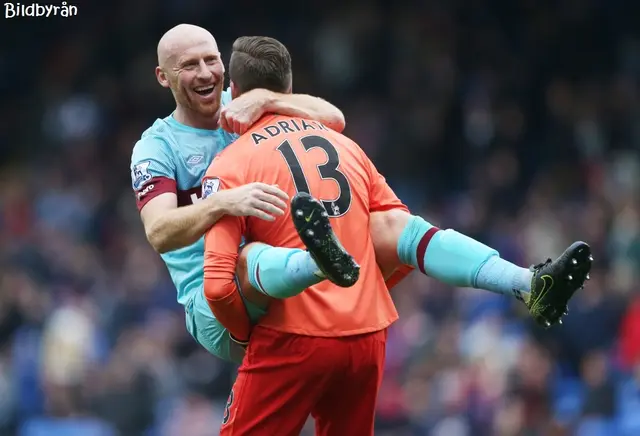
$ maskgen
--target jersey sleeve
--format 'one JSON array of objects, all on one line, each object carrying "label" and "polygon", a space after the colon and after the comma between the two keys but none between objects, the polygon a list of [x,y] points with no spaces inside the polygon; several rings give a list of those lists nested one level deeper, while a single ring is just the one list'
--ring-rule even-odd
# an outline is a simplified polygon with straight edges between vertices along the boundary
[{"label": "jersey sleeve", "polygon": [[[246,228],[246,221],[245,217],[223,216],[207,233],[205,237],[205,278],[222,279],[233,281],[238,253],[238,248]],[[202,182],[202,198],[204,199],[219,191],[234,188],[243,184],[242,176],[231,164],[231,160],[220,154],[214,160],[207,171]]]},{"label": "jersey sleeve", "polygon": [[235,281],[234,281],[236,265],[238,257],[238,252],[245,229],[245,221],[242,217],[228,216],[224,216],[205,234],[205,249],[204,274],[205,282],[211,283],[216,282],[211,287],[218,289],[233,287],[235,291]]},{"label": "jersey sleeve", "polygon": [[402,202],[388,184],[385,178],[380,174],[375,166],[368,157],[364,151],[360,149],[361,156],[368,173],[370,182],[369,191],[370,202],[369,207],[369,212],[380,212],[393,209],[400,209],[409,212],[409,209]]},{"label": "jersey sleeve", "polygon": [[[232,338],[243,341],[248,340],[251,324],[238,291],[235,279],[235,273],[239,247],[246,228],[246,218],[227,215],[220,219],[205,235],[204,278],[204,294],[212,311],[220,323],[229,330]],[[203,181],[203,197],[207,197],[220,190],[229,189],[241,184],[241,180],[223,160],[215,158]]]},{"label": "jersey sleeve", "polygon": [[134,147],[132,154],[130,172],[131,170],[132,187],[135,193],[137,206],[140,211],[152,199],[164,193],[176,193],[176,165],[165,141],[156,137],[148,136],[139,140]]}]

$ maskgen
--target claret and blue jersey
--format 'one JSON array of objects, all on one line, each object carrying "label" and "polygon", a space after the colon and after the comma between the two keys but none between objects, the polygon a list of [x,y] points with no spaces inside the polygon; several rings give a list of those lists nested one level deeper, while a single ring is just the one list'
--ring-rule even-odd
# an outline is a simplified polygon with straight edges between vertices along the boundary
[{"label": "claret and blue jersey", "polygon": [[[209,165],[215,156],[238,137],[221,129],[213,130],[196,129],[179,123],[171,115],[163,119],[157,119],[150,128],[146,130],[135,145],[132,153],[131,168],[132,186],[135,192],[137,205],[140,211],[152,199],[164,193],[171,192],[177,195],[179,207],[193,204],[201,199],[201,182]],[[162,255],[178,293],[177,299],[180,304],[185,305],[195,290],[203,288],[204,241],[202,237],[194,244]],[[226,104],[231,100],[230,89],[222,94],[222,105]]]}]

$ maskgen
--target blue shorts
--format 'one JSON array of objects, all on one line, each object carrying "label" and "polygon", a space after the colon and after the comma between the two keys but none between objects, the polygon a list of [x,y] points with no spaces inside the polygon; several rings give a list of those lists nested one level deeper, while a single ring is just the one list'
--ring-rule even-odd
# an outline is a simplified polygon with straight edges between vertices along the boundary
[{"label": "blue shorts", "polygon": [[[214,316],[204,296],[204,290],[200,288],[185,305],[186,323],[187,329],[194,339],[208,351],[215,356],[221,359],[237,363],[241,363],[245,353],[244,348],[231,340],[228,331],[218,321]],[[267,311],[255,305],[245,300],[245,305],[251,321],[255,324]]]}]

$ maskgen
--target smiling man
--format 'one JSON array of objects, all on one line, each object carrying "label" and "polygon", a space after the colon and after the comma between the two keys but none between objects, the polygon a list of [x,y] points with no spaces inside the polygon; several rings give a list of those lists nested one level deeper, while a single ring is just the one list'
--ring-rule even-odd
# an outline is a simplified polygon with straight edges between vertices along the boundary
[{"label": "smiling man", "polygon": [[[147,238],[156,251],[161,254],[177,290],[177,301],[185,307],[187,328],[197,341],[211,353],[223,359],[240,360],[243,350],[231,341],[229,336],[213,316],[203,295],[204,233],[224,215],[250,216],[269,221],[284,213],[288,196],[279,188],[261,183],[254,183],[217,193],[214,185],[201,189],[201,181],[208,166],[216,155],[236,139],[236,135],[220,128],[221,106],[231,104],[230,91],[223,92],[225,70],[215,39],[206,29],[182,23],[168,31],[158,42],[156,77],[160,85],[171,90],[177,107],[172,114],[156,121],[142,135],[132,151],[131,170],[132,183]],[[234,101],[235,108],[225,113],[224,124],[240,131],[267,112],[291,116],[303,116],[314,119],[336,130],[344,129],[344,119],[340,110],[323,100],[312,96],[279,94],[261,88]],[[301,292],[310,285],[323,280],[318,274],[318,267],[307,254],[285,259],[272,273],[281,279],[282,289],[292,295]],[[239,277],[243,289],[250,287],[246,272]],[[249,254],[252,247],[250,243],[242,251]]]}]

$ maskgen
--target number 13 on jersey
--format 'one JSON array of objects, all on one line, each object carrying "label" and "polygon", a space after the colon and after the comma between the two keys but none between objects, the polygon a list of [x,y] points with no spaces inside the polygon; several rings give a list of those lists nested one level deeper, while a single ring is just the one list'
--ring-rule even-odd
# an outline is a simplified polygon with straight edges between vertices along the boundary
[{"label": "number 13 on jersey", "polygon": [[[325,153],[328,159],[325,163],[317,165],[317,170],[322,180],[332,180],[337,184],[338,190],[338,196],[334,199],[325,199],[319,198],[330,217],[339,217],[347,213],[351,205],[352,199],[352,192],[351,187],[347,178],[338,168],[340,164],[340,158],[335,146],[324,137],[316,136],[308,136],[300,139],[300,142],[306,153],[315,148],[321,148]],[[305,173],[295,152],[290,142],[287,140],[280,144],[277,148],[285,160],[288,166],[294,182],[297,192],[303,192],[313,195],[310,191],[308,182]]]}]

